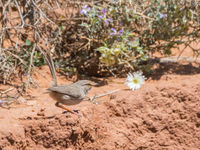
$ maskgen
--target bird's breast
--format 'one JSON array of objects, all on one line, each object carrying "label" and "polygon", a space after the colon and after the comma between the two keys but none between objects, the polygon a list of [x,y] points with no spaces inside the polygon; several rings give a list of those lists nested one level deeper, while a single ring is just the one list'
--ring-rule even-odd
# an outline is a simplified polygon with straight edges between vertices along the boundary
[{"label": "bird's breast", "polygon": [[50,97],[56,101],[66,105],[74,105],[79,103],[84,99],[80,98],[81,99],[71,97],[71,96],[60,93],[55,92],[51,91],[49,95],[50,95]]}]

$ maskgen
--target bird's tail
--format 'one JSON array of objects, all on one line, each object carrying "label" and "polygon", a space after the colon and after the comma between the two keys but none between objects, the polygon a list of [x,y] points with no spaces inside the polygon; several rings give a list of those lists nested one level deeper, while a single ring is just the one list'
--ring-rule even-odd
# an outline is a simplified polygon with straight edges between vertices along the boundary
[{"label": "bird's tail", "polygon": [[57,80],[55,68],[53,60],[50,53],[48,52],[46,52],[42,50],[40,51],[42,52],[49,67],[52,77],[52,81],[51,86],[57,86]]}]

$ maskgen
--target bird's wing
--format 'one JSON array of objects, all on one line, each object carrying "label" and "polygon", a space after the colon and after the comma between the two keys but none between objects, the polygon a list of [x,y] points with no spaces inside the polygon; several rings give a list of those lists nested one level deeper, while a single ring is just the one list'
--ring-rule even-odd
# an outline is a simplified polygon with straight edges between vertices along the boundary
[{"label": "bird's wing", "polygon": [[69,85],[59,85],[61,86],[57,86],[46,89],[54,92],[61,93],[67,95],[68,95],[74,98],[78,98],[82,97],[82,91],[83,91],[82,87],[74,85],[73,86]]}]

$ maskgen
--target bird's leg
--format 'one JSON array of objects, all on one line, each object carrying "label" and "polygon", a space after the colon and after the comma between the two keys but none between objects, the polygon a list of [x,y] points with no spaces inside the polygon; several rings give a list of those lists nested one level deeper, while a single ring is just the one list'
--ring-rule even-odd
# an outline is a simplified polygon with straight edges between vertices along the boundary
[{"label": "bird's leg", "polygon": [[77,115],[79,117],[81,116],[77,113],[67,108],[60,103],[58,102],[56,102],[55,106],[56,104],[56,106],[68,111],[73,114]]}]

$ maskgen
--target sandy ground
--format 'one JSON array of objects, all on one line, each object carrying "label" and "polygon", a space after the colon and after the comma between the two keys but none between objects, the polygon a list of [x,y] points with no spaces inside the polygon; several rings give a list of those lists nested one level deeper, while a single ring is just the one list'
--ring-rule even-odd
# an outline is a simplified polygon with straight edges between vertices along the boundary
[{"label": "sandy ground", "polygon": [[[116,79],[112,78],[104,79],[109,83],[106,85],[92,88],[88,95],[90,96],[118,89],[123,89],[116,93],[97,99],[95,104],[88,101],[84,101],[78,105],[68,107],[74,110],[77,110],[82,117],[67,113],[55,106],[55,102],[44,92],[50,85],[51,77],[47,66],[35,69],[34,77],[39,86],[37,89],[32,88],[28,91],[32,97],[26,105],[13,105],[10,109],[0,108],[0,150],[13,150],[17,149],[30,150],[46,149],[55,150],[62,150],[66,149],[71,150],[89,150],[144,150],[156,149],[165,150],[200,150],[200,70],[199,65],[193,64],[184,64],[172,65],[162,65],[157,69],[155,74],[149,77],[145,84],[139,90],[133,91],[128,90],[123,83],[125,79]],[[71,83],[64,76],[58,76],[59,83]],[[8,86],[0,85],[0,89],[8,88]],[[20,100],[23,101],[23,96]]]}]

